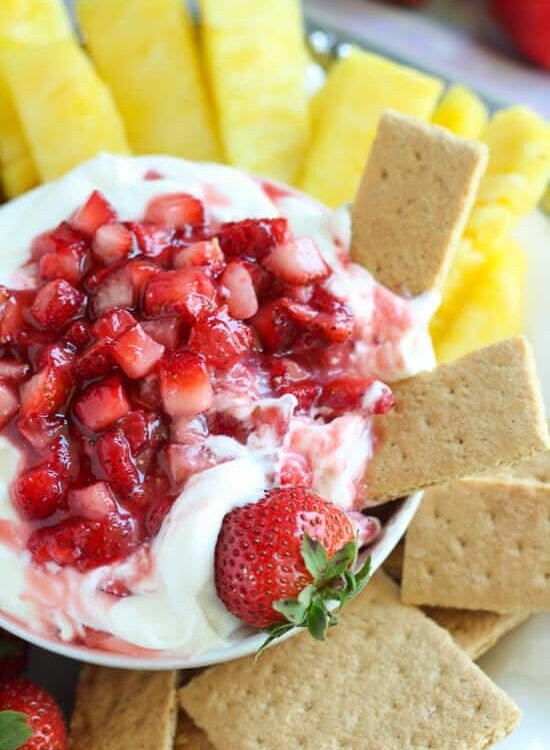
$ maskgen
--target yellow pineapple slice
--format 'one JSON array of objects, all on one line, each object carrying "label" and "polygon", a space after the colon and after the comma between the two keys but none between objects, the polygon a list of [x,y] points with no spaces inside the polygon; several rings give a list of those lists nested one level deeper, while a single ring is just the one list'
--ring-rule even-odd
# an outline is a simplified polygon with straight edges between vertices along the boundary
[{"label": "yellow pineapple slice", "polygon": [[467,239],[463,238],[457,250],[450,270],[441,290],[442,302],[432,319],[430,326],[430,332],[436,348],[464,304],[468,296],[469,289],[473,287],[485,261],[485,255]]},{"label": "yellow pineapple slice", "polygon": [[218,160],[220,156],[214,121],[200,67],[199,55],[192,20],[180,0],[78,0],[76,10],[89,52],[100,74],[111,90],[124,121],[131,148],[137,153],[162,153],[198,160]]},{"label": "yellow pineapple slice", "polygon": [[63,0],[0,0],[0,39],[26,44],[43,44],[70,38],[73,33]]},{"label": "yellow pineapple slice", "polygon": [[329,206],[336,207],[354,198],[381,112],[388,108],[426,120],[430,118],[442,89],[442,81],[397,64],[380,56],[354,49],[349,56],[335,63],[330,73],[325,87],[316,104],[316,125],[299,186]]},{"label": "yellow pineapple slice", "polygon": [[[69,20],[62,0],[1,0],[0,5],[0,42],[34,44],[40,44],[70,37],[72,33]],[[8,198],[14,197],[37,185],[39,178],[28,145],[9,91],[0,74],[0,178],[4,194]]]},{"label": "yellow pineapple slice", "polygon": [[550,186],[549,186],[546,191],[541,202],[541,206],[544,211],[549,214],[550,214]]},{"label": "yellow pineapple slice", "polygon": [[223,148],[229,163],[281,181],[292,182],[301,166],[310,137],[309,104],[305,83],[307,59],[304,46],[300,0],[200,0],[202,37],[210,85],[214,97]]},{"label": "yellow pineapple slice", "polygon": [[465,231],[478,244],[493,242],[504,235],[522,217],[534,209],[542,198],[550,176],[550,125],[529,109],[522,107],[516,107],[497,112],[482,135],[489,148],[489,162],[486,174],[483,179]]},{"label": "yellow pineapple slice", "polygon": [[441,100],[436,108],[432,118],[433,123],[444,127],[459,136],[475,139],[479,138],[488,123],[488,109],[481,99],[468,88],[459,85],[455,85],[450,87]]},{"label": "yellow pineapple slice", "polygon": [[0,76],[0,180],[5,198],[12,198],[39,184],[39,178],[21,127],[18,116],[11,99],[11,95]]},{"label": "yellow pineapple slice", "polygon": [[14,102],[41,180],[55,179],[84,160],[94,156],[101,150],[127,154],[128,149],[122,122],[110,94],[85,54],[73,40],[35,46],[2,46],[2,69]]},{"label": "yellow pineapple slice", "polygon": [[478,271],[475,281],[466,299],[456,314],[449,326],[435,343],[436,353],[439,361],[444,362],[452,360],[478,348],[522,332],[524,325],[526,258],[520,247],[509,239],[488,253],[483,265]]}]

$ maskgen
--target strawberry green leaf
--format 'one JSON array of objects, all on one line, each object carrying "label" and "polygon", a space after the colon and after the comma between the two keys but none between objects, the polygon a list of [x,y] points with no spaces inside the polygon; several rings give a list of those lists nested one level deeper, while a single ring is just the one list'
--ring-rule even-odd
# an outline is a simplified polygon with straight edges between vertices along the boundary
[{"label": "strawberry green leaf", "polygon": [[305,565],[308,571],[315,581],[323,575],[328,562],[327,554],[323,545],[319,542],[311,538],[308,534],[304,532],[301,550]]},{"label": "strawberry green leaf", "polygon": [[0,711],[0,750],[15,750],[29,740],[32,735],[32,730],[27,721],[27,717],[24,713],[13,711]]},{"label": "strawberry green leaf", "polygon": [[295,625],[301,625],[305,619],[307,611],[307,606],[303,604],[297,599],[288,598],[290,599],[283,599],[278,601],[273,604],[274,609],[285,617],[289,622]]},{"label": "strawberry green leaf", "polygon": [[330,615],[326,607],[325,603],[320,595],[313,598],[313,600],[307,616],[307,628],[311,635],[316,639],[321,641],[325,640],[330,620]]},{"label": "strawberry green leaf", "polygon": [[259,657],[273,641],[281,637],[295,628],[294,624],[288,623],[280,623],[282,624],[275,625],[267,629],[268,636],[255,654],[255,659],[256,661]]},{"label": "strawberry green leaf", "polygon": [[299,594],[297,598],[299,602],[307,608],[310,606],[313,596],[316,590],[316,588],[312,583],[303,589]]},{"label": "strawberry green leaf", "polygon": [[357,550],[357,545],[356,541],[351,541],[335,553],[328,563],[323,576],[326,581],[339,577],[352,566],[356,558]]}]

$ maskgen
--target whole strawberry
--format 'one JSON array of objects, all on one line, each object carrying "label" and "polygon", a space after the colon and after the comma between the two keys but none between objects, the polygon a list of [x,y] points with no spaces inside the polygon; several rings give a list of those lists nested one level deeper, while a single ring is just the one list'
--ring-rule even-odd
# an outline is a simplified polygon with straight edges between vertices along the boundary
[{"label": "whole strawberry", "polygon": [[271,490],[259,501],[233,510],[225,516],[215,549],[215,581],[218,595],[229,611],[250,626],[268,629],[269,637],[264,645],[294,628],[307,628],[313,637],[324,641],[328,628],[337,622],[331,602],[339,609],[362,589],[368,580],[370,561],[357,573],[353,572],[357,557],[358,547],[352,524],[344,512],[329,502],[301,487]]},{"label": "whole strawberry", "polygon": [[4,750],[14,750],[19,747],[23,750],[67,750],[67,736],[64,721],[59,706],[51,695],[44,689],[24,677],[20,677],[0,684],[0,747]]},{"label": "whole strawberry", "polygon": [[27,661],[27,657],[28,645],[23,641],[14,635],[0,628],[0,680],[6,680],[18,676],[25,668]]},{"label": "whole strawberry", "polygon": [[492,0],[491,9],[493,14],[503,27],[516,47],[529,59],[543,68],[550,69],[550,0]]}]

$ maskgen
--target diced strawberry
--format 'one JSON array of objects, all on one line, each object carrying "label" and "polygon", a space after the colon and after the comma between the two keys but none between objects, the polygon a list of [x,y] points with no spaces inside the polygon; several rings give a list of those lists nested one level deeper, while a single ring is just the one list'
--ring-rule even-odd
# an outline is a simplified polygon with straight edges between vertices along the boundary
[{"label": "diced strawberry", "polygon": [[78,231],[67,222],[63,222],[52,230],[38,235],[33,241],[31,247],[31,257],[35,260],[39,260],[44,254],[49,253],[54,254],[58,253],[62,254],[68,251],[74,251],[80,256],[84,256],[87,250],[88,244],[88,240]]},{"label": "diced strawberry", "polygon": [[62,430],[47,447],[46,455],[48,464],[56,473],[60,477],[66,480],[73,480],[77,477],[79,468],[79,455],[73,444],[65,433]]},{"label": "diced strawberry", "polygon": [[100,318],[93,323],[90,330],[95,338],[109,342],[113,342],[121,335],[137,324],[137,322],[133,315],[126,309],[112,309],[103,314]]},{"label": "diced strawberry", "polygon": [[137,324],[118,337],[111,347],[113,358],[129,378],[139,378],[147,374],[161,358],[164,352],[164,347],[148,335],[139,323]]},{"label": "diced strawberry", "polygon": [[63,367],[67,368],[71,366],[74,360],[76,351],[74,346],[66,342],[62,342],[45,345],[40,351],[36,360],[37,369],[42,369],[49,366],[57,368]]},{"label": "diced strawberry", "polygon": [[125,501],[132,500],[140,502],[143,495],[143,488],[138,470],[133,457],[130,444],[122,430],[117,428],[104,433],[97,439],[97,456],[105,477],[114,491]]},{"label": "diced strawberry", "polygon": [[136,239],[139,249],[145,256],[155,258],[161,256],[171,246],[174,235],[174,230],[162,224],[158,224],[149,222],[128,222],[127,226],[133,234]]},{"label": "diced strawberry", "polygon": [[160,344],[164,346],[167,351],[172,351],[180,347],[183,341],[184,331],[184,324],[180,317],[163,317],[154,319],[142,321],[141,325],[148,335]]},{"label": "diced strawberry", "polygon": [[150,444],[156,443],[162,434],[162,427],[160,418],[156,415],[139,410],[136,410],[129,413],[119,421],[118,426],[123,432],[130,445],[131,450],[134,456]]},{"label": "diced strawberry", "polygon": [[233,258],[247,258],[261,259],[278,245],[286,242],[287,232],[287,221],[283,217],[273,219],[250,219],[222,224],[219,234],[219,240],[221,248],[226,257]]},{"label": "diced strawberry", "polygon": [[323,387],[315,380],[310,378],[299,381],[282,383],[276,390],[276,395],[292,394],[298,399],[298,408],[307,411],[314,405],[321,393]]},{"label": "diced strawberry", "polygon": [[393,405],[393,399],[390,388],[382,383],[371,378],[363,378],[352,376],[342,376],[331,380],[324,386],[319,401],[319,406],[329,410],[332,416],[336,416],[348,411],[361,409],[371,414],[386,413]]},{"label": "diced strawberry", "polygon": [[20,434],[39,452],[44,451],[67,427],[67,420],[60,416],[36,415],[29,416],[20,418],[17,422],[17,428]]},{"label": "diced strawberry", "polygon": [[156,317],[161,315],[178,313],[188,320],[196,319],[201,313],[214,308],[214,302],[216,295],[216,290],[206,272],[198,267],[179,270],[162,272],[151,278],[145,287],[144,304],[145,313],[151,317]]},{"label": "diced strawberry", "polygon": [[240,319],[246,319],[254,316],[258,310],[258,301],[251,275],[244,264],[237,262],[231,262],[227,266],[221,277],[220,281],[226,292],[226,301],[230,315],[235,318]]},{"label": "diced strawberry", "polygon": [[20,475],[14,484],[14,495],[16,504],[20,512],[29,519],[38,520],[47,518],[64,506],[66,497],[66,485],[54,468],[45,463]]},{"label": "diced strawberry", "polygon": [[77,320],[71,324],[65,335],[65,341],[73,345],[76,350],[80,350],[90,342],[91,338],[87,323],[82,320]]},{"label": "diced strawberry", "polygon": [[132,401],[137,405],[148,410],[157,411],[162,410],[162,400],[160,390],[160,383],[158,375],[154,372],[147,375],[141,379],[128,383],[131,389]]},{"label": "diced strawberry", "polygon": [[125,268],[114,270],[106,276],[91,295],[91,303],[94,315],[98,317],[108,310],[114,308],[129,308],[133,307],[135,298],[133,285],[130,277]]},{"label": "diced strawberry", "polygon": [[49,367],[44,368],[20,386],[21,417],[34,416],[46,416],[54,414],[62,408],[69,396],[72,385],[72,379],[69,371],[65,368]]},{"label": "diced strawberry", "polygon": [[161,395],[165,411],[171,416],[189,416],[200,413],[210,408],[213,397],[212,387],[205,359],[197,354],[185,351],[179,351],[165,355],[159,364],[160,386]]},{"label": "diced strawberry", "polygon": [[92,246],[93,255],[102,262],[108,265],[119,262],[127,258],[132,249],[134,241],[134,237],[132,233],[125,225],[118,222],[113,222],[99,227],[93,239]]},{"label": "diced strawberry", "polygon": [[73,488],[69,493],[69,505],[74,515],[81,516],[88,519],[95,520],[100,520],[116,512],[117,508],[115,498],[110,488],[105,482],[100,481],[93,484],[80,488]]},{"label": "diced strawberry", "polygon": [[341,343],[349,338],[353,330],[353,315],[349,308],[340,300],[329,291],[320,286],[316,286],[310,303],[319,313],[315,320],[316,329],[320,332],[329,344]]},{"label": "diced strawberry", "polygon": [[19,401],[17,396],[12,387],[5,382],[0,380],[0,429],[2,429],[10,420],[17,411],[19,407]]},{"label": "diced strawberry", "polygon": [[251,322],[259,337],[265,350],[280,353],[290,350],[296,340],[299,329],[295,321],[289,312],[289,300],[285,297],[264,304]]},{"label": "diced strawberry", "polygon": [[223,269],[225,265],[225,259],[220,247],[218,240],[214,238],[215,239],[202,241],[179,249],[174,253],[173,264],[175,268],[188,268],[196,266],[203,266],[208,268],[214,276],[218,275]]},{"label": "diced strawberry", "polygon": [[84,295],[64,279],[57,279],[44,285],[37,293],[31,309],[32,314],[38,325],[47,330],[58,331],[77,315],[84,301]]},{"label": "diced strawberry", "polygon": [[117,217],[116,212],[100,191],[95,190],[91,194],[84,205],[77,210],[72,217],[70,222],[73,228],[85,235],[89,236],[93,236],[99,228],[103,225],[116,220]]},{"label": "diced strawberry", "polygon": [[18,382],[22,380],[29,373],[29,365],[23,362],[2,358],[0,361],[0,379]]},{"label": "diced strawberry", "polygon": [[77,358],[73,367],[73,372],[76,378],[83,380],[88,380],[96,378],[107,373],[113,367],[113,362],[109,345],[105,341],[90,344]]},{"label": "diced strawberry", "polygon": [[189,339],[189,348],[205,357],[210,365],[220,368],[227,368],[231,366],[244,356],[250,353],[254,346],[252,331],[247,325],[230,317],[227,313],[227,309],[222,307],[217,312],[202,316],[192,327]]},{"label": "diced strawberry", "polygon": [[199,226],[203,224],[205,218],[203,205],[201,201],[190,194],[182,193],[174,193],[161,195],[150,200],[146,208],[144,221],[167,225],[176,229],[182,230],[189,226]]},{"label": "diced strawberry", "polygon": [[125,415],[129,410],[129,406],[121,380],[118,376],[112,375],[89,386],[76,397],[74,404],[75,413],[81,422],[89,429],[96,432],[104,429]]},{"label": "diced strawberry", "polygon": [[172,419],[170,430],[171,437],[174,442],[184,444],[195,444],[203,442],[208,434],[208,428],[205,417],[202,415],[191,417],[183,416]]},{"label": "diced strawberry", "polygon": [[64,279],[68,282],[77,286],[83,277],[86,258],[85,251],[80,251],[73,248],[69,247],[53,252],[46,253],[40,258],[39,267],[39,274],[44,280]]},{"label": "diced strawberry", "polygon": [[307,458],[298,453],[293,452],[284,454],[279,471],[278,483],[282,486],[286,486],[311,487],[313,479],[313,473],[312,468]]},{"label": "diced strawberry", "polygon": [[129,278],[135,294],[136,301],[140,300],[146,284],[153,276],[160,273],[160,269],[155,263],[139,258],[135,258],[128,262],[125,267],[125,271]]},{"label": "diced strawberry", "polygon": [[171,444],[166,447],[166,459],[171,478],[176,485],[181,486],[192,475],[210,468],[215,465],[216,461],[215,457],[206,445],[193,445]]},{"label": "diced strawberry", "polygon": [[146,530],[149,537],[155,537],[161,529],[164,520],[170,511],[174,503],[175,498],[170,496],[166,497],[162,496],[149,508],[146,518]]},{"label": "diced strawberry", "polygon": [[39,529],[32,534],[27,545],[36,563],[41,564],[54,562],[61,566],[72,565],[83,571],[115,562],[126,557],[135,547],[138,540],[136,529],[131,517],[119,513],[111,515],[100,521],[76,517],[67,519],[57,524]]},{"label": "diced strawberry", "polygon": [[295,285],[306,285],[326,279],[330,274],[330,269],[321,255],[314,241],[310,238],[306,237],[289,241],[284,245],[279,245],[266,257],[262,260],[262,264],[273,274],[288,284]]},{"label": "diced strawberry", "polygon": [[314,290],[314,286],[288,285],[284,285],[284,295],[301,304],[307,305],[311,301]]},{"label": "diced strawberry", "polygon": [[4,287],[0,286],[0,343],[7,343],[13,341],[24,325],[23,302],[20,295]]}]

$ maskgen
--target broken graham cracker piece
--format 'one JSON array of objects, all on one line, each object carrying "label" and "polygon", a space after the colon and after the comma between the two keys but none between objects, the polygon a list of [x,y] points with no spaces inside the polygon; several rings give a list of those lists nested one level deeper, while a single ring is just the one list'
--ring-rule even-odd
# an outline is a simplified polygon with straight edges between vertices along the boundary
[{"label": "broken graham cracker piece", "polygon": [[70,725],[70,750],[153,750],[172,750],[176,725],[177,711],[176,689],[177,683],[177,671],[158,672],[115,669],[86,665],[82,667],[77,689],[76,700]]},{"label": "broken graham cracker piece", "polygon": [[471,659],[476,660],[493,647],[502,637],[528,619],[530,613],[525,611],[507,614],[501,614],[478,610],[472,611],[450,608],[426,607],[422,610],[432,619],[449,632],[455,642]]},{"label": "broken graham cracker piece", "polygon": [[508,468],[506,472],[507,476],[517,479],[536,481],[544,483],[550,483],[550,451],[544,451],[533,456],[519,463]]},{"label": "broken graham cracker piece", "polygon": [[214,746],[210,743],[207,736],[203,730],[199,729],[185,712],[180,710],[178,718],[175,740],[173,746],[174,750],[215,750]]},{"label": "broken graham cracker piece", "polygon": [[501,613],[550,610],[550,485],[528,481],[479,478],[470,478],[430,489],[425,495],[407,533],[401,594],[404,602],[420,605],[491,611]]},{"label": "broken graham cracker piece", "polygon": [[481,750],[504,738],[517,724],[520,712],[511,700],[484,675],[454,643],[446,632],[416,609],[396,602],[397,586],[379,573],[342,615],[342,623],[331,631],[327,643],[319,643],[302,633],[266,651],[259,660],[249,657],[210,668],[179,691],[180,703],[198,725],[204,729],[215,747],[225,750],[286,750],[299,747],[303,750],[339,750],[424,748]]},{"label": "broken graham cracker piece", "polygon": [[549,446],[548,433],[531,347],[523,337],[517,337],[476,351],[457,360],[393,385],[395,405],[387,414],[373,416],[373,427],[379,440],[365,477],[368,497],[381,501],[405,496],[418,489],[501,465],[510,464]]},{"label": "broken graham cracker piece", "polygon": [[[457,645],[473,660],[477,659],[496,644],[505,635],[530,617],[530,612],[521,612],[509,614],[498,614],[492,612],[433,607],[424,607],[423,611],[441,626],[447,630]],[[397,583],[401,583],[404,554],[404,541],[401,541],[383,564],[383,571]]]},{"label": "broken graham cracker piece", "polygon": [[437,126],[427,124],[392,111],[386,111],[380,118],[377,132],[352,211],[352,259],[368,269],[378,281],[396,293],[414,296],[438,287],[448,271],[487,162],[487,148],[482,144],[460,138]]}]

